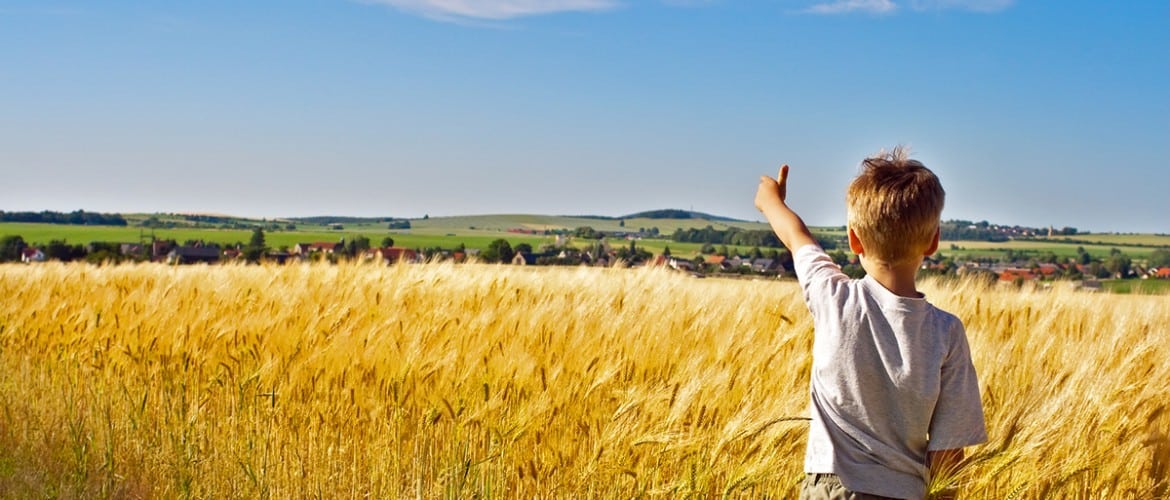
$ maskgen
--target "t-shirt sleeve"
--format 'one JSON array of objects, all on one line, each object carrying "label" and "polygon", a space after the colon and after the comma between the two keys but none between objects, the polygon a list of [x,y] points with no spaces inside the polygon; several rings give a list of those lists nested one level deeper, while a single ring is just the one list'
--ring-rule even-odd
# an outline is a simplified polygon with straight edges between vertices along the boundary
[{"label": "t-shirt sleeve", "polygon": [[844,292],[844,285],[849,279],[824,251],[820,246],[809,244],[797,249],[793,256],[794,268],[806,302],[814,316],[818,315],[817,305],[840,304],[837,294]]},{"label": "t-shirt sleeve", "polygon": [[934,451],[960,448],[987,442],[987,437],[983,410],[976,373],[971,359],[969,346],[963,326],[957,319],[953,319],[953,341],[952,346],[942,367],[940,392],[929,430],[928,451]]}]

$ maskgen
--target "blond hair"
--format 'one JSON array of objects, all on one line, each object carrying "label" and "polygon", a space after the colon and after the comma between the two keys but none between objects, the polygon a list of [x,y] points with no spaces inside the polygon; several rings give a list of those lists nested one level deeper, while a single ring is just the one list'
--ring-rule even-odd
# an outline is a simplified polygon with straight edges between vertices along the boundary
[{"label": "blond hair", "polygon": [[937,177],[919,161],[909,159],[909,150],[899,146],[888,152],[884,150],[862,162],[861,172],[850,184],[847,192],[848,224],[860,241],[868,258],[891,264],[899,264],[923,256],[932,243],[939,224],[945,197],[945,193]]}]

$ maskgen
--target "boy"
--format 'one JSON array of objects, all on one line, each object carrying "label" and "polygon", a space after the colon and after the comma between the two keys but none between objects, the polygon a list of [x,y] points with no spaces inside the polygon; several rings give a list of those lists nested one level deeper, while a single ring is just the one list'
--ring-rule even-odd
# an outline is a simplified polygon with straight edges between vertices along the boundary
[{"label": "boy", "polygon": [[924,257],[937,250],[944,191],[933,173],[899,147],[863,161],[861,173],[851,182],[847,194],[849,244],[868,276],[851,281],[818,245],[801,219],[786,204],[788,165],[781,166],[778,179],[762,176],[754,201],[784,245],[793,253],[795,270],[814,321],[813,361],[810,379],[811,414],[801,498],[924,498],[930,474],[954,468],[962,458],[962,448],[987,441],[979,390],[963,325],[955,316],[931,306],[915,288],[915,275]]}]

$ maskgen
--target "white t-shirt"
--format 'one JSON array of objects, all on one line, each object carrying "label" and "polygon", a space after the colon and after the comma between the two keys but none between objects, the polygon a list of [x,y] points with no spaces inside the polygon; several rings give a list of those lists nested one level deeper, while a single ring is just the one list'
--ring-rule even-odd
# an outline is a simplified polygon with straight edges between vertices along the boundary
[{"label": "white t-shirt", "polygon": [[929,304],[924,298],[908,298],[895,295],[871,277],[855,280],[848,278],[820,247],[808,244],[796,250],[793,263],[815,326],[811,380],[811,420],[805,462],[806,473],[834,473],[850,491],[900,498],[924,498],[929,471],[926,465],[926,451],[960,448],[987,441],[978,383],[963,325],[958,318]]}]

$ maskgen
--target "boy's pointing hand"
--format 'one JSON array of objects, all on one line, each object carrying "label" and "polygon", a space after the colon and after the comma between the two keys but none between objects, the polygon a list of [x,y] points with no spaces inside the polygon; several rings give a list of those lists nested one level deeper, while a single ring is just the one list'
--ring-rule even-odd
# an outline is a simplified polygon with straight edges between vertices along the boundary
[{"label": "boy's pointing hand", "polygon": [[786,164],[780,168],[778,175],[778,180],[767,176],[761,176],[755,199],[755,204],[758,210],[763,211],[768,207],[778,204],[783,204],[786,199],[786,188],[789,166]]}]

